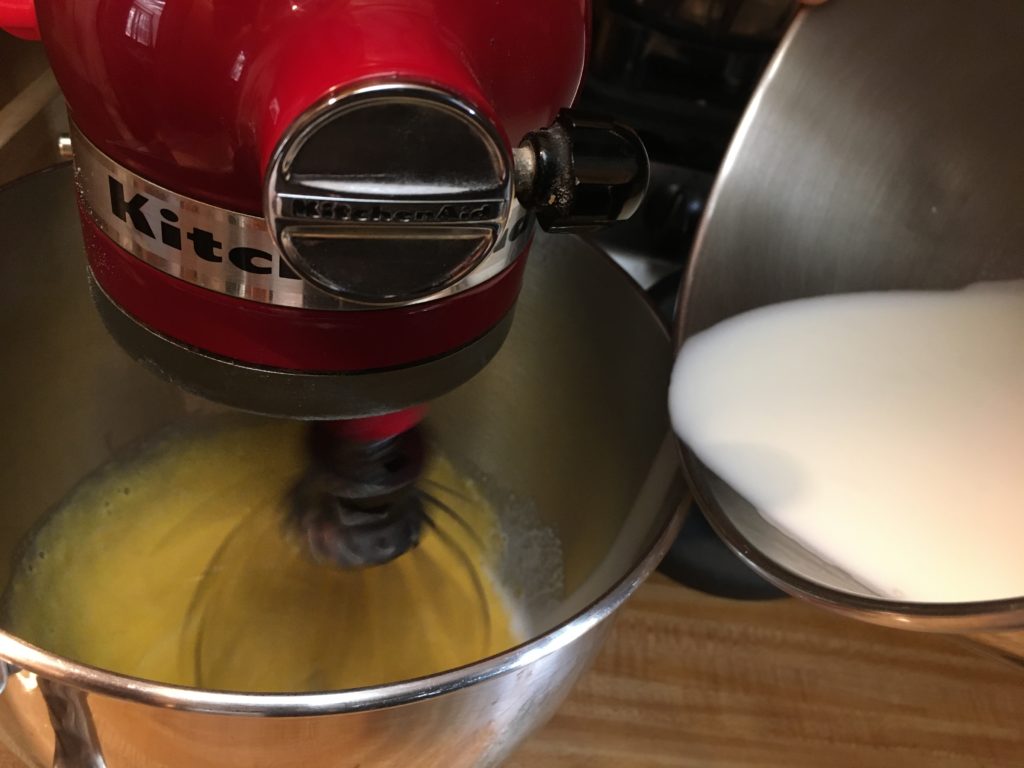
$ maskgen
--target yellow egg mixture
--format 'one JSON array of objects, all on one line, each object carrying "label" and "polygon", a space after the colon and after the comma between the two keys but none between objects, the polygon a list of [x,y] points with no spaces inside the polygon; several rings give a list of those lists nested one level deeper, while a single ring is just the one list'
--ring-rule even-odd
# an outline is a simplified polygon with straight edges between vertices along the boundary
[{"label": "yellow egg mixture", "polygon": [[392,682],[439,672],[504,651],[523,640],[514,608],[488,570],[501,546],[495,513],[476,488],[441,457],[433,456],[421,486],[457,513],[461,523],[445,512],[429,513],[437,530],[425,525],[419,546],[388,564],[354,571],[312,562],[283,524],[287,492],[305,471],[305,426],[293,423],[233,418],[165,437],[130,460],[109,465],[80,485],[31,540],[5,599],[6,629],[42,648],[88,664],[155,681],[239,692],[335,690]]}]

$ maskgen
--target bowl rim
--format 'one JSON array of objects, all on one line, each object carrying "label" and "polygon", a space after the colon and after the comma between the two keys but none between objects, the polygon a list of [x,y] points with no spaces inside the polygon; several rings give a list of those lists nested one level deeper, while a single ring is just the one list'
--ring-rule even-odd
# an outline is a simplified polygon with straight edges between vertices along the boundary
[{"label": "bowl rim", "polygon": [[596,600],[567,620],[542,634],[502,653],[435,675],[365,688],[309,693],[246,693],[209,690],[160,683],[117,673],[77,662],[41,649],[4,630],[0,630],[0,665],[7,664],[10,677],[23,670],[86,691],[164,708],[204,713],[288,717],[336,714],[394,707],[456,691],[521,669],[573,643],[611,615],[639,586],[662,559],[680,529],[686,506],[685,500],[665,502],[672,508],[642,558]]}]

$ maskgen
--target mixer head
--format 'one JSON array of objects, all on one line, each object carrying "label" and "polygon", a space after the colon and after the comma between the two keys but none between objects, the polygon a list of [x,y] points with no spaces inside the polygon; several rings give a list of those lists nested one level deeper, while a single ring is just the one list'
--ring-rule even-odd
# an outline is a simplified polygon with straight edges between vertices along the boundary
[{"label": "mixer head", "polygon": [[184,388],[224,404],[264,414],[309,419],[343,419],[387,413],[441,396],[476,374],[496,352],[507,333],[535,218],[548,230],[588,230],[632,214],[647,181],[647,159],[640,140],[625,128],[563,112],[551,127],[528,134],[513,155],[497,127],[474,106],[435,86],[388,82],[358,86],[315,103],[285,131],[270,159],[263,191],[264,217],[236,213],[159,188],[115,162],[77,129],[72,133],[95,300],[109,331],[130,354]]}]

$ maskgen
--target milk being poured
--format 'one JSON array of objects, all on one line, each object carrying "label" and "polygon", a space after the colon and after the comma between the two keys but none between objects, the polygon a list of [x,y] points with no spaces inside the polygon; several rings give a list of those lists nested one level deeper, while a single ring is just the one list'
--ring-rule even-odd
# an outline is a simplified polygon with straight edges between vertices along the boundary
[{"label": "milk being poured", "polygon": [[881,596],[921,602],[970,601],[1024,596],[1024,281],[975,285],[961,291],[862,293],[819,297],[764,307],[731,318],[687,340],[675,365],[670,391],[670,409],[675,430],[705,464],[762,512],[768,521]]}]

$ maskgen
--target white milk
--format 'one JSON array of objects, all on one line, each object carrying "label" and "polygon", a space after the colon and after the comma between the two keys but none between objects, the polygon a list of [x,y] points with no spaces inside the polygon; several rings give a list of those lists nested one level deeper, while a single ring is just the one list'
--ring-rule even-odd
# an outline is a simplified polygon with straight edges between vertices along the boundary
[{"label": "white milk", "polygon": [[961,291],[844,294],[783,303],[735,316],[688,340],[676,363],[670,390],[670,407],[674,428],[704,463],[759,509],[771,523],[883,596],[925,602],[971,601],[1024,595],[1024,282],[976,285]]}]

